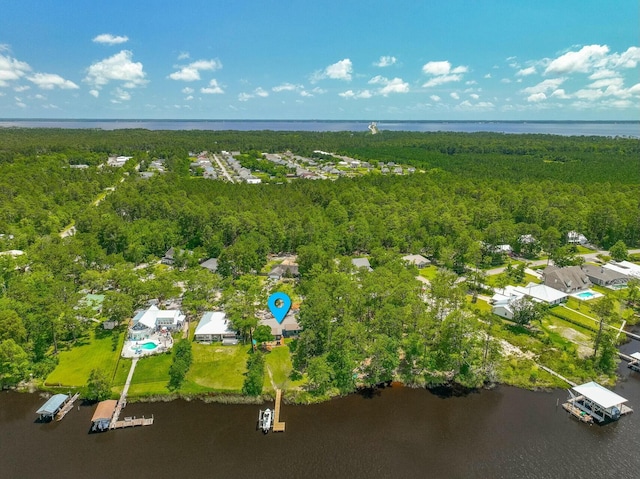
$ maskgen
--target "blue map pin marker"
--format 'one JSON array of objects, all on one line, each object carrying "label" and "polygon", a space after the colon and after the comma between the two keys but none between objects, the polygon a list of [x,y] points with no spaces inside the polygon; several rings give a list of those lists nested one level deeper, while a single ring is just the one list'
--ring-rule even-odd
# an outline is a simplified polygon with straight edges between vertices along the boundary
[{"label": "blue map pin marker", "polygon": [[[281,324],[284,319],[289,311],[292,304],[291,300],[287,294],[281,292],[277,292],[270,295],[268,299],[268,306],[271,312],[278,323]],[[275,303],[279,300],[281,301],[281,305],[279,306]]]}]

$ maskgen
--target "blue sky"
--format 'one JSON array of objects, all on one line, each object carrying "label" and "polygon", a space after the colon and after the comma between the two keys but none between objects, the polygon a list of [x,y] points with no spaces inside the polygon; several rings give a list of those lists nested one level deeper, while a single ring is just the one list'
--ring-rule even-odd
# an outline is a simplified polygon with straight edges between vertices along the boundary
[{"label": "blue sky", "polygon": [[106,1],[51,0],[0,0],[0,118],[248,119],[475,120],[640,120],[640,39],[638,0],[385,0],[259,0]]}]

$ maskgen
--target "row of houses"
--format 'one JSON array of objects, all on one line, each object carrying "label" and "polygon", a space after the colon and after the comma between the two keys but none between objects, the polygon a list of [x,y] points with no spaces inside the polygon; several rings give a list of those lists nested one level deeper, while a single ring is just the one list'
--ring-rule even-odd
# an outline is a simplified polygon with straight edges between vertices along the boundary
[{"label": "row of houses", "polygon": [[[578,245],[588,245],[589,241],[583,234],[576,231],[569,231],[566,236],[566,240],[567,244]],[[493,253],[513,254],[515,248],[510,244],[503,244],[491,245],[483,241],[482,246],[488,249]],[[518,237],[516,241],[520,247],[537,243],[539,242],[532,234],[523,234]]]}]

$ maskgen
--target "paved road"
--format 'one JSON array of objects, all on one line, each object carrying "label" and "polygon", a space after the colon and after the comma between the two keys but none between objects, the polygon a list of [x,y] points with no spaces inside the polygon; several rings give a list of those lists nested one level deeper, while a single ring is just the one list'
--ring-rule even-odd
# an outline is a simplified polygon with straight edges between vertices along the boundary
[{"label": "paved road", "polygon": [[214,154],[213,157],[217,163],[223,174],[227,179],[229,182],[234,183],[233,179],[232,178],[229,174],[225,167],[224,167],[222,162],[218,157],[218,156]]}]

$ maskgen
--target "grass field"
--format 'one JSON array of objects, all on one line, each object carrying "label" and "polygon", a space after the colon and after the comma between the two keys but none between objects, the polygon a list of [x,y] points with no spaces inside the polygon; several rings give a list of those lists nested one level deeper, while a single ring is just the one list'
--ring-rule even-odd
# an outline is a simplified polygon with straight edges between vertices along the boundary
[{"label": "grass field", "polygon": [[180,392],[233,392],[237,393],[241,392],[249,349],[249,345],[224,346],[217,344],[206,345],[194,343],[192,347],[193,362],[187,374],[185,382]]},{"label": "grass field", "polygon": [[[129,395],[134,396],[140,396],[160,394],[169,394],[170,392],[167,388],[169,377],[168,371],[173,359],[172,354],[160,354],[141,358],[138,362],[132,380],[129,391]],[[120,377],[119,371],[116,377]],[[128,375],[128,368],[122,368],[127,370]]]},{"label": "grass field", "polygon": [[[101,325],[97,325],[85,343],[74,347],[70,350],[60,352],[58,365],[55,369],[45,380],[45,385],[59,385],[75,387],[85,387],[90,374],[93,369],[101,369],[106,372],[109,378],[113,377],[114,372],[124,340],[124,334],[117,331],[103,331]],[[119,335],[114,351],[113,334]]]},{"label": "grass field", "polygon": [[420,276],[421,276],[431,281],[432,280],[434,279],[437,273],[438,269],[436,266],[432,265],[425,268],[420,269],[419,272]]},{"label": "grass field", "polygon": [[[300,387],[305,381],[304,379],[293,381],[288,377],[293,369],[289,347],[274,347],[265,357],[265,376],[263,388],[264,391],[273,391],[271,380],[268,372],[270,369],[276,387],[283,389],[294,389]],[[287,345],[291,340],[286,340]]]}]

